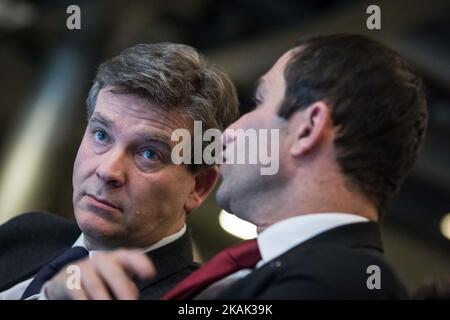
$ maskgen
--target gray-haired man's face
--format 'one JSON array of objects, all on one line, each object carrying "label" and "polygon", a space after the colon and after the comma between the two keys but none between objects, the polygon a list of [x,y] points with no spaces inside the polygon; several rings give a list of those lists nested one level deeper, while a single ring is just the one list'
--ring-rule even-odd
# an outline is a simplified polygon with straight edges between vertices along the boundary
[{"label": "gray-haired man's face", "polygon": [[179,230],[184,224],[186,210],[191,210],[191,201],[194,185],[194,177],[185,166],[173,165],[170,160],[172,144],[170,139],[172,131],[183,125],[178,114],[166,112],[150,104],[147,100],[128,94],[113,94],[108,87],[100,90],[94,112],[90,118],[74,164],[73,181],[73,201],[76,219],[90,246],[97,248],[111,248],[119,246],[138,247],[151,245],[162,238]]}]

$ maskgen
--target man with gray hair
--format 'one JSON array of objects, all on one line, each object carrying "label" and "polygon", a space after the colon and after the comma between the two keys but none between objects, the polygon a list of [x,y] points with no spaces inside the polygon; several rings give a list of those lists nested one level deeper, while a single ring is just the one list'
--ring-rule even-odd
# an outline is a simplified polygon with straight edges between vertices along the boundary
[{"label": "man with gray hair", "polygon": [[[171,162],[172,132],[179,128],[192,130],[194,121],[201,121],[203,129],[216,128],[221,130],[237,119],[238,113],[236,92],[229,78],[222,72],[211,66],[191,47],[179,44],[164,43],[160,44],[140,44],[128,49],[100,66],[87,100],[88,124],[75,161],[73,173],[73,203],[76,223],[44,213],[31,213],[19,216],[0,226],[0,242],[4,247],[0,256],[0,299],[62,299],[66,298],[91,299],[128,299],[137,298],[158,299],[197,267],[193,260],[189,235],[185,222],[187,214],[201,205],[217,181],[218,171],[216,166],[202,164],[176,165]],[[73,270],[66,268],[70,263],[89,256]],[[111,254],[103,253],[118,248],[135,248],[135,251],[118,250]],[[130,280],[127,274],[136,274],[139,279]],[[153,265],[143,256],[142,252],[152,259]]]},{"label": "man with gray hair", "polygon": [[[424,138],[427,126],[427,105],[422,80],[408,63],[396,52],[375,40],[359,34],[329,34],[303,38],[277,60],[270,70],[259,79],[255,97],[256,107],[232,124],[223,134],[224,163],[220,170],[222,181],[215,195],[220,207],[257,226],[258,237],[220,252],[163,296],[165,300],[213,299],[271,300],[278,299],[408,299],[408,293],[403,282],[383,254],[380,220],[412,168]],[[273,175],[262,175],[260,169],[266,164],[243,165],[229,160],[227,150],[234,149],[236,153],[250,154],[254,150],[238,139],[238,131],[249,130],[275,130],[279,132],[279,171]]]}]

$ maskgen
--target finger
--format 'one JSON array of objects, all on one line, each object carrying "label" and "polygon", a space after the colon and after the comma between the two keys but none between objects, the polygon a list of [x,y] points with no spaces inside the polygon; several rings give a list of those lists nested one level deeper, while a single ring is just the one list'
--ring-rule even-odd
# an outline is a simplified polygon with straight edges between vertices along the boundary
[{"label": "finger", "polygon": [[[78,290],[71,290],[71,288],[77,283],[73,283],[68,275],[67,269],[68,265],[67,267],[61,269],[56,275],[44,284],[43,290],[47,299],[52,300],[61,300],[74,299],[76,298],[81,299],[85,299],[86,295],[82,292],[79,285],[78,288],[73,288]],[[80,263],[77,267],[81,269],[81,265],[84,265],[84,263]]]},{"label": "finger", "polygon": [[112,256],[101,255],[97,255],[97,257],[93,259],[95,267],[98,273],[102,278],[103,282],[117,299],[130,300],[134,300],[138,298],[139,294],[138,288],[137,288],[135,283],[132,281],[131,277],[126,271],[123,265],[116,259]]},{"label": "finger", "polygon": [[73,289],[69,290],[70,292],[70,298],[73,300],[89,300],[88,296],[85,291],[83,287],[79,288],[81,289]]},{"label": "finger", "polygon": [[116,253],[116,257],[120,263],[125,269],[128,273],[132,275],[136,275],[142,280],[149,280],[153,278],[156,273],[155,268],[153,264],[149,258],[143,253],[137,250],[121,250]]},{"label": "finger", "polygon": [[111,300],[112,298],[107,287],[103,281],[103,278],[98,274],[96,270],[92,264],[81,270],[81,283],[85,293],[89,299],[98,300]]},{"label": "finger", "polygon": [[66,282],[64,277],[59,277],[53,279],[45,284],[43,289],[46,297],[49,300],[87,300],[88,298],[82,287],[75,289],[69,289]]}]

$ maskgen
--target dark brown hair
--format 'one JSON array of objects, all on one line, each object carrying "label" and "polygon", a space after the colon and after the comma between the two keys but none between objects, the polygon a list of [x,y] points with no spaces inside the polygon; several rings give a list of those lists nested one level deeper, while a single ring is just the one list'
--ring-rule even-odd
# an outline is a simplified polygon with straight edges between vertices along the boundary
[{"label": "dark brown hair", "polygon": [[296,111],[307,107],[316,101],[325,101],[331,108],[334,125],[338,127],[335,143],[337,151],[337,160],[341,169],[348,179],[350,186],[354,186],[375,203],[382,214],[387,205],[398,190],[414,164],[420,146],[425,134],[427,123],[427,110],[424,90],[422,81],[399,54],[379,42],[362,35],[340,34],[312,36],[299,41],[292,57],[285,69],[286,93],[278,114],[287,119]]}]

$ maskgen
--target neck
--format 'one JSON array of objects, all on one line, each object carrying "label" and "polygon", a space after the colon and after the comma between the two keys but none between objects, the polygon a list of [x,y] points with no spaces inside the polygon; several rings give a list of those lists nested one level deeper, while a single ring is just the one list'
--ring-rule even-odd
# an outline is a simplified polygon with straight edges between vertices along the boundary
[{"label": "neck", "polygon": [[353,214],[361,216],[373,221],[378,221],[378,213],[376,207],[363,195],[357,190],[353,190],[344,179],[330,179],[333,181],[327,181],[308,183],[304,181],[314,181],[312,180],[296,178],[291,181],[301,181],[302,183],[289,184],[283,189],[278,191],[278,194],[272,194],[261,197],[255,205],[246,209],[247,212],[251,212],[252,216],[248,220],[257,225],[258,233],[262,231],[272,224],[291,217],[315,213],[332,212],[337,212]]}]

